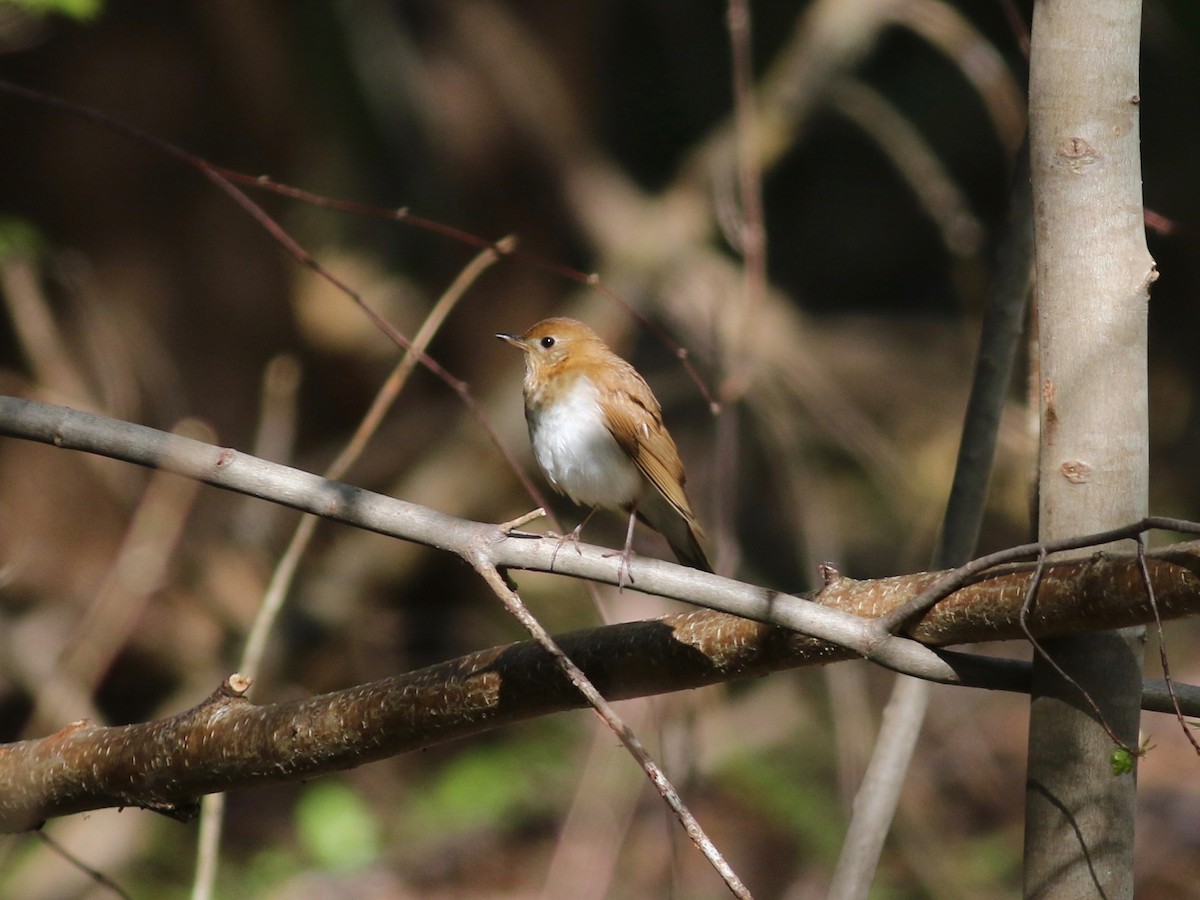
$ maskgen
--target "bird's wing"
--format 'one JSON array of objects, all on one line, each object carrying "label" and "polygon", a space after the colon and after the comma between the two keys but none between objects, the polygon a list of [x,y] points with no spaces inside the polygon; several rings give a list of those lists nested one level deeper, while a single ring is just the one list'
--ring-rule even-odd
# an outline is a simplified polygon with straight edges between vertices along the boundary
[{"label": "bird's wing", "polygon": [[619,379],[611,379],[602,392],[607,400],[604,405],[609,431],[630,457],[638,468],[671,506],[687,519],[694,519],[684,488],[684,468],[676,446],[662,421],[661,408],[649,387],[632,366],[627,366]]},{"label": "bird's wing", "polygon": [[644,498],[637,506],[638,515],[664,536],[680,561],[709,573],[714,570],[701,544],[703,533],[692,511],[684,489],[684,468],[676,446],[662,420],[661,408],[649,387],[637,372],[622,360],[611,372],[619,372],[620,377],[610,378],[600,389],[607,427],[614,438],[656,490],[657,494]]}]

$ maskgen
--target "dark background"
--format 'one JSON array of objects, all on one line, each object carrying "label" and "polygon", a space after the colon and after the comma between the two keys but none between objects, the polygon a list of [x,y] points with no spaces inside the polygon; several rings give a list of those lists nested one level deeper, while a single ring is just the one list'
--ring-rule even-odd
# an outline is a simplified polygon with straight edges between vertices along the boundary
[{"label": "dark background", "polygon": [[[222,166],[379,207],[400,208],[490,240],[517,234],[521,249],[552,265],[592,273],[687,346],[702,380],[718,391],[729,371],[720,316],[740,303],[736,252],[721,221],[734,196],[727,169],[696,162],[701,147],[731,116],[730,49],[723,4],[663,0],[590,4],[208,0],[186,3],[105,2],[95,19],[39,18],[0,3],[0,78],[84,105]],[[772,308],[788,314],[771,350],[796,364],[755,409],[719,423],[666,347],[606,297],[528,258],[494,265],[467,293],[433,344],[432,355],[471,388],[530,469],[519,405],[520,360],[491,336],[563,312],[588,318],[645,372],[663,403],[691,474],[690,490],[724,562],[750,580],[801,591],[826,559],[856,578],[916,570],[927,564],[950,479],[970,367],[1022,124],[996,124],[984,100],[1024,92],[1026,63],[1011,12],[1028,23],[1029,3],[929,3],[1007,67],[985,98],[919,28],[886,26],[847,75],[888,101],[924,141],[962,197],[966,229],[951,241],[877,139],[843,114],[830,81],[763,181]],[[273,359],[296,430],[278,455],[315,472],[329,465],[399,356],[350,303],[293,259],[209,180],[156,148],[54,109],[0,92],[0,384],[5,392],[88,408],[164,429],[197,417],[226,445],[253,451],[262,416],[264,372]],[[721,896],[721,889],[614,746],[582,713],[374,766],[335,779],[232,796],[222,876],[228,895],[304,896],[321,890],[383,897],[522,896],[543,888],[554,853],[580,853],[587,883],[628,896]],[[717,842],[760,897],[821,897],[890,676],[848,665],[629,706]],[[441,555],[324,525],[298,579],[257,697],[261,702],[347,686],[522,636],[470,571]],[[1191,0],[1149,1],[1144,16],[1141,118],[1145,204],[1164,221],[1148,237],[1161,274],[1151,301],[1152,511],[1196,519],[1200,165],[1200,9]],[[29,732],[34,696],[109,572],[147,475],[8,440],[0,443],[0,611],[8,637],[0,652],[0,732],[7,741]],[[83,714],[123,723],[179,711],[231,672],[263,588],[296,516],[203,489],[169,568],[121,652],[93,686],[94,708],[60,709],[55,727]],[[1010,897],[1019,883],[1025,703],[941,688],[880,877],[881,897]],[[530,506],[479,426],[445,384],[419,370],[348,480],[459,514],[500,521]],[[477,249],[425,230],[250,192],[306,249],[408,335]],[[1145,721],[1158,746],[1140,770],[1139,897],[1194,896],[1200,787],[1194,756],[1170,719]],[[129,810],[52,823],[52,833],[132,890],[182,896],[189,883],[196,830]],[[1023,357],[1007,414],[981,551],[1027,539],[1036,438]],[[0,883],[13,896],[68,896],[81,889],[68,868],[24,838],[5,838]],[[754,54],[760,77],[794,46],[808,3],[753,2]],[[520,584],[539,616],[554,629],[595,625],[598,613],[579,586],[528,576]],[[1194,681],[1193,625],[1167,631],[1175,676]],[[603,606],[616,619],[653,615],[663,607],[625,594]],[[623,526],[613,517],[588,528],[591,541],[617,543]],[[561,831],[573,796],[587,826]],[[349,850],[324,847],[329,833],[352,836]],[[39,310],[53,330],[29,329]],[[580,514],[558,505],[568,527]]]}]

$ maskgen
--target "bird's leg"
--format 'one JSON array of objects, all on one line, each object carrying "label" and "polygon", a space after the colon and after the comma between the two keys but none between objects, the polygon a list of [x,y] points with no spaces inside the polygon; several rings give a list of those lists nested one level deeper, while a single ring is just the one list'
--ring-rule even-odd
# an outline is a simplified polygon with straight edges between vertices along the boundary
[{"label": "bird's leg", "polygon": [[604,554],[605,557],[620,556],[620,561],[618,569],[618,587],[619,591],[623,590],[624,585],[635,583],[631,573],[632,541],[637,515],[637,506],[636,501],[631,507],[627,535],[623,550],[619,554],[615,553]]},{"label": "bird's leg", "polygon": [[563,545],[569,543],[573,544],[578,554],[582,555],[581,550],[579,548],[581,531],[595,513],[596,509],[592,508],[578,525],[569,533],[565,535],[558,535],[552,532],[548,532],[546,536],[558,539],[558,543],[552,555],[551,562],[551,569],[552,569],[557,556]]}]

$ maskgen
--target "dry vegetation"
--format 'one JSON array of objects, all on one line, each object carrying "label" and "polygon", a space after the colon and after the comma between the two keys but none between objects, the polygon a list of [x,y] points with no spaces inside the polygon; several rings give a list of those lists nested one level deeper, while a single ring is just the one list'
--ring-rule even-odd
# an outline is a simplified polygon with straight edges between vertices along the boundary
[{"label": "dry vegetation", "polygon": [[[702,380],[738,410],[713,419],[699,389],[662,343],[605,295],[530,259],[508,258],[479,274],[432,341],[429,354],[469,386],[478,414],[440,380],[418,368],[345,480],[473,520],[511,520],[532,504],[478,418],[532,471],[520,405],[520,360],[491,336],[563,312],[588,321],[638,364],[662,400],[723,571],[794,592],[815,587],[819,561],[858,578],[913,571],[927,565],[949,484],[1013,150],[1020,141],[1024,58],[1003,4],[828,2],[753,6],[767,132],[764,183],[770,287],[748,311],[733,222],[737,179],[729,164],[729,43],[721,4],[425,2],[156,4],[113,0],[92,24],[33,19],[0,5],[0,77],[83,103],[226,167],[381,207],[400,207],[492,240],[515,234],[520,249],[556,266],[599,273],[606,285],[685,345]],[[217,442],[319,473],[342,451],[399,354],[344,295],[295,261],[210,182],[161,153],[58,112],[0,93],[0,390],[164,428],[210,429]],[[607,730],[573,712],[311,782],[230,795],[219,883],[220,896],[520,897],[723,896],[723,889]],[[78,718],[124,724],[172,714],[201,700],[233,670],[298,513],[99,459],[7,439],[0,442],[0,739],[45,735]],[[620,705],[756,897],[822,897],[892,676],[860,662]],[[338,689],[525,637],[457,557],[324,523],[302,559],[254,690],[261,703]],[[878,881],[882,897],[1010,897],[1018,887],[1027,703],[1022,697],[939,687]],[[441,234],[256,193],[295,240],[408,336],[478,251]],[[1151,364],[1153,512],[1199,519],[1195,233],[1178,226],[1151,245],[1164,277],[1154,290]],[[1200,184],[1189,132],[1200,122],[1200,20],[1183,0],[1148,4],[1143,89],[1146,205],[1179,224],[1200,221]],[[1140,767],[1139,898],[1195,896],[1200,783],[1194,753],[1168,717],[1144,717],[1157,746]],[[191,882],[197,830],[141,811],[106,811],[51,822],[52,838],[139,896],[183,896]],[[1019,376],[1004,423],[981,550],[1027,540],[1036,437]],[[674,608],[631,591],[590,597],[580,583],[529,574],[519,579],[527,603],[552,632],[656,615]],[[29,899],[102,892],[31,835],[0,841],[0,893]],[[1175,677],[1200,680],[1192,622],[1167,629]],[[597,517],[588,539],[619,546],[621,520]],[[647,531],[637,545],[650,556],[666,549]]]}]

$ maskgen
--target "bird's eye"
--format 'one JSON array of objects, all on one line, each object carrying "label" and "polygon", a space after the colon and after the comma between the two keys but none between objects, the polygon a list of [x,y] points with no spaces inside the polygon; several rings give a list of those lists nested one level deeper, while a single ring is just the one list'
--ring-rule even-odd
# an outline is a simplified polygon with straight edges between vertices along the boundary
[{"label": "bird's eye", "polygon": [[555,342],[555,338],[551,336],[545,336],[540,340],[540,344],[543,348],[548,349],[554,346]]}]

